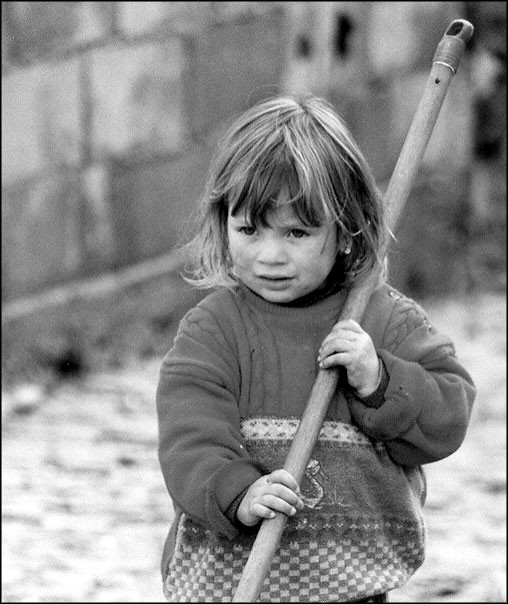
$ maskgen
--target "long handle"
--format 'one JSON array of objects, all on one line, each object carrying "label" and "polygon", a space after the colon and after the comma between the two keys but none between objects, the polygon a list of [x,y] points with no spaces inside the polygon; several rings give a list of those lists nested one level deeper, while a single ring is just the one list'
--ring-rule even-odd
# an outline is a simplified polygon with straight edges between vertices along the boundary
[{"label": "long handle", "polygon": [[[388,228],[393,231],[407,199],[452,77],[456,72],[467,43],[473,32],[473,26],[467,21],[459,19],[450,24],[436,49],[429,77],[384,197]],[[338,383],[338,371],[319,369],[308,401],[286,459],[284,467],[300,483],[304,473],[327,410]],[[274,518],[263,520],[232,602],[255,602],[270,568],[271,561],[278,545],[288,517],[278,512]],[[350,291],[340,318],[351,318],[360,322],[374,288],[380,277],[379,271],[374,271],[363,283]],[[381,252],[382,257],[386,255],[389,239],[387,236]]]}]

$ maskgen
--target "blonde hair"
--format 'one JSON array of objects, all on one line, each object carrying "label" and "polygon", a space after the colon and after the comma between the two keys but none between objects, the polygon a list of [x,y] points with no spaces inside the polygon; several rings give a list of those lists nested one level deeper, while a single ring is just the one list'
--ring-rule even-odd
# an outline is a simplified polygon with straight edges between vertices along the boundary
[{"label": "blonde hair", "polygon": [[[211,164],[210,173],[201,202],[199,230],[189,245],[196,264],[188,281],[200,287],[230,286],[236,282],[229,261],[227,230],[228,211],[235,216],[241,211],[252,225],[267,225],[267,216],[281,203],[290,204],[298,218],[309,227],[336,222],[338,250],[347,246],[351,251],[347,254],[338,254],[336,265],[340,261],[344,286],[361,278],[380,261],[378,253],[385,230],[381,199],[369,166],[347,127],[328,102],[313,95],[273,97],[256,104],[237,119],[226,134]],[[282,188],[288,193],[282,201],[276,201]]]}]

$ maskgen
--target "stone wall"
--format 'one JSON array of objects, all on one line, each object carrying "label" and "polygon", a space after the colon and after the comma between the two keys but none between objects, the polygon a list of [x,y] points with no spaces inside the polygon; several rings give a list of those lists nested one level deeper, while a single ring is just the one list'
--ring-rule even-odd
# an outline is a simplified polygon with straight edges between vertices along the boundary
[{"label": "stone wall", "polygon": [[277,3],[237,2],[4,2],[2,48],[2,299],[11,300],[69,280],[94,275],[170,251],[177,244],[182,225],[191,212],[202,187],[218,129],[228,119],[274,89],[279,84],[283,68],[283,12]]}]

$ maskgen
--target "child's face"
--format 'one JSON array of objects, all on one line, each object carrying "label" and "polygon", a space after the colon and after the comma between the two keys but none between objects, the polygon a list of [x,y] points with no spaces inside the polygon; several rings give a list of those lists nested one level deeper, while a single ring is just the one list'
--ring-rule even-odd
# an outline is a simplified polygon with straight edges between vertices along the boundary
[{"label": "child's face", "polygon": [[228,226],[229,249],[236,277],[242,281],[253,291],[268,301],[275,303],[289,303],[313,291],[322,284],[330,272],[335,262],[337,248],[336,228],[335,224],[316,227],[308,227],[299,220],[290,205],[280,207],[268,217],[268,226],[252,227],[241,213],[236,216],[228,216]]}]

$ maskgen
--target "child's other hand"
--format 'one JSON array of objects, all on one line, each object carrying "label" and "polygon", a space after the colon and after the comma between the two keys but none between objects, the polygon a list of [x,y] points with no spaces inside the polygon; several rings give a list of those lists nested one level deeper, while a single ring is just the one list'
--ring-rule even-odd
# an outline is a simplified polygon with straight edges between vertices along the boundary
[{"label": "child's other hand", "polygon": [[364,397],[374,392],[378,386],[380,374],[380,362],[373,343],[370,337],[356,321],[349,319],[336,323],[331,332],[323,341],[321,345],[318,358],[319,366],[326,369],[337,366],[344,366],[347,371],[349,385],[355,389],[360,397]]},{"label": "child's other hand", "polygon": [[236,514],[239,521],[246,526],[254,526],[262,519],[275,517],[275,512],[280,512],[290,516],[295,515],[297,511],[303,509],[304,505],[299,495],[300,491],[297,481],[286,470],[280,469],[258,479],[250,486],[242,500]]}]

